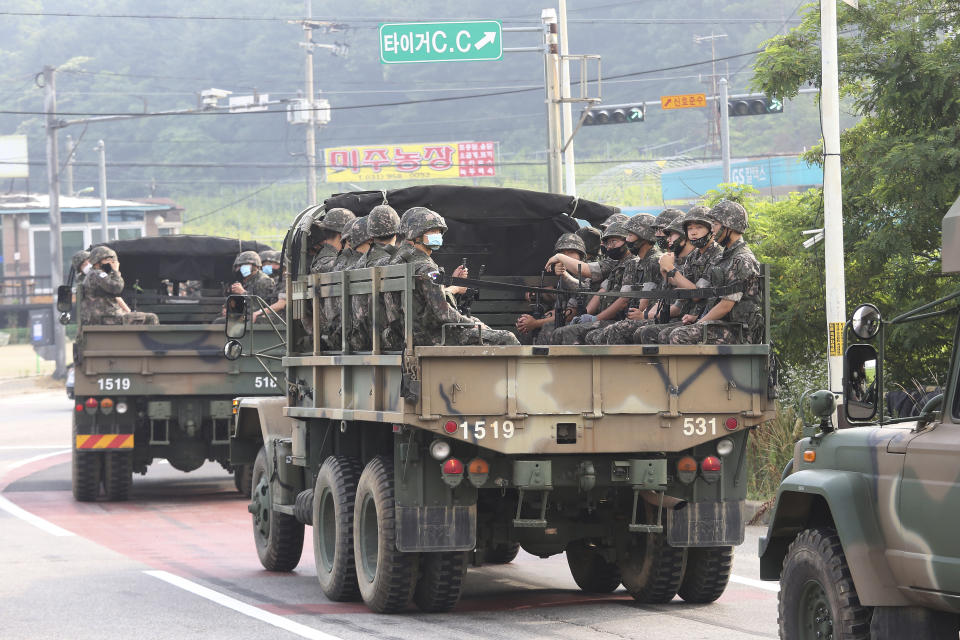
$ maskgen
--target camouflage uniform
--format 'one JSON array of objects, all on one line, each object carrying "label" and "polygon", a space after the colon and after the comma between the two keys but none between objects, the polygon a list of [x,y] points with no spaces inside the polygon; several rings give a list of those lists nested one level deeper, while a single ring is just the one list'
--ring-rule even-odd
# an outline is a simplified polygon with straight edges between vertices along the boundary
[{"label": "camouflage uniform", "polygon": [[90,253],[84,250],[81,250],[75,253],[71,259],[71,263],[74,274],[74,285],[78,285],[82,284],[85,275],[81,269],[83,262],[88,260]]},{"label": "camouflage uniform", "polygon": [[262,264],[259,255],[253,251],[244,251],[237,255],[233,264],[234,270],[238,270],[241,265],[247,264],[258,269],[242,280],[240,283],[248,295],[260,297],[269,304],[276,301],[273,297],[276,289],[276,283],[268,276],[260,270]]},{"label": "camouflage uniform", "polygon": [[[382,301],[377,301],[378,320],[376,328],[372,328],[371,294],[351,295],[351,307],[352,319],[348,339],[353,351],[363,351],[372,349],[372,331],[382,332],[386,324],[384,317],[384,309]],[[398,214],[388,205],[377,205],[367,217],[367,232],[374,239],[395,237],[398,232],[400,221]],[[396,247],[375,240],[368,251],[356,262],[353,269],[361,269],[388,265],[396,252]]]},{"label": "camouflage uniform", "polygon": [[[760,266],[754,255],[741,237],[724,249],[720,262],[709,271],[710,286],[717,287],[732,285],[743,286],[743,291],[720,296],[707,306],[707,311],[722,300],[734,301],[734,305],[718,325],[705,325],[700,322],[675,328],[670,334],[669,344],[695,344],[703,341],[709,344],[724,344],[753,343],[762,338],[763,324],[762,305],[760,287]],[[728,201],[721,201],[711,211],[725,228],[742,234],[747,227],[746,212],[740,204]]]},{"label": "camouflage uniform", "polygon": [[[351,211],[343,208],[334,208],[324,214],[322,218],[313,222],[313,226],[322,231],[338,233],[344,236],[346,226],[356,218]],[[333,271],[333,266],[337,256],[337,250],[324,242],[311,264],[311,273],[327,273]]]},{"label": "camouflage uniform", "polygon": [[[123,279],[118,271],[107,272],[95,267],[85,279],[83,285],[83,293],[79,310],[81,325],[155,325],[159,324],[156,314],[140,312],[124,312],[117,301],[125,286]],[[102,245],[94,248],[89,257],[91,264],[96,264],[104,259],[116,258],[116,253],[111,249]]]},{"label": "camouflage uniform", "polygon": [[[566,309],[576,308],[576,301],[570,294],[583,287],[583,281],[577,281],[576,277],[568,273],[568,277],[559,277],[555,290],[567,292],[567,295],[555,295],[554,313],[564,313]],[[586,247],[582,238],[574,233],[565,233],[560,236],[554,245],[554,252],[573,251],[577,253],[581,261],[586,257]],[[548,324],[527,333],[519,333],[518,338],[521,344],[542,344],[538,340],[542,334],[548,334],[557,326]],[[541,295],[542,311],[546,312],[550,294],[544,294],[549,297],[544,301]]]},{"label": "camouflage uniform", "polygon": [[[342,325],[342,310],[341,297],[337,296],[324,299],[323,310],[326,322],[321,317],[321,334],[325,335],[325,340],[332,350],[341,350],[343,346]],[[351,245],[355,247],[365,244],[371,240],[368,230],[368,217],[356,218],[354,224],[349,228]],[[354,256],[343,262],[344,267],[336,271],[344,271],[358,268],[359,263],[364,260],[367,252],[362,252],[351,249]],[[350,296],[348,312],[352,315],[352,308],[353,300],[358,296]],[[330,261],[330,272],[334,272],[334,266],[338,264],[338,259]],[[350,335],[347,335],[348,345],[351,345]],[[358,351],[358,346],[352,348]]]},{"label": "camouflage uniform", "polygon": [[605,232],[610,225],[617,223],[624,224],[629,220],[630,216],[627,215],[618,211],[607,218],[604,222],[599,225],[600,230]]},{"label": "camouflage uniform", "polygon": [[[676,220],[680,218],[684,215],[682,211],[674,208],[666,208],[656,218],[653,227],[655,231],[664,229]],[[665,252],[668,248],[665,236],[656,236],[657,240],[657,246]]]}]

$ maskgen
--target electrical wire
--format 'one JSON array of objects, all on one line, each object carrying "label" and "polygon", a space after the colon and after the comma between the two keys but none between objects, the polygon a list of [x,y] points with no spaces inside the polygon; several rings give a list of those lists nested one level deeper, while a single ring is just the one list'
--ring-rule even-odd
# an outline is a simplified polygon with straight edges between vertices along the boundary
[{"label": "electrical wire", "polygon": [[182,220],[182,224],[190,223],[222,211],[227,208],[245,201],[251,198],[257,194],[273,186],[283,179],[286,179],[290,174],[278,179],[240,198],[230,202],[218,208],[190,218]]}]

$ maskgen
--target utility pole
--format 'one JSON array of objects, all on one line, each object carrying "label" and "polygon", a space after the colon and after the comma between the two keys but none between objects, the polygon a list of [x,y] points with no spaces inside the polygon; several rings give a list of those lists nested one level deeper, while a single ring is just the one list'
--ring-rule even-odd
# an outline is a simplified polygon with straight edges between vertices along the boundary
[{"label": "utility pole", "polygon": [[312,33],[313,29],[312,18],[312,0],[305,0],[306,14],[306,19],[303,24],[305,35],[306,64],[305,75],[305,87],[307,102],[309,109],[307,113],[308,119],[306,137],[306,154],[308,163],[307,190],[308,205],[313,206],[317,204],[317,178],[316,155],[316,114],[314,110],[314,74]]},{"label": "utility pole", "polygon": [[728,93],[728,82],[726,78],[719,79],[720,91],[720,97],[717,105],[719,109],[720,117],[720,135],[723,177],[723,182],[727,183],[731,182],[731,160],[729,122]]},{"label": "utility pole", "polygon": [[[49,205],[51,268],[51,285],[55,294],[63,280],[63,265],[61,223],[59,199],[60,192],[57,135],[55,69],[50,66],[45,66],[42,73],[44,81],[45,97],[44,102]],[[65,377],[65,327],[58,322],[53,322],[55,358],[54,379],[61,379]],[[56,302],[57,296],[53,295],[52,310],[53,318],[57,318]]]},{"label": "utility pole", "polygon": [[[709,41],[711,46],[711,69],[710,92],[712,96],[716,97],[718,93],[716,61],[716,40],[726,38],[728,34],[716,34],[711,31],[711,36],[694,36],[694,42],[698,44]],[[716,119],[708,124],[708,151],[716,152],[716,145],[717,135],[720,125],[719,119]]]},{"label": "utility pole", "polygon": [[68,196],[72,196],[75,194],[74,185],[74,164],[75,146],[71,135],[67,134],[66,138],[68,154],[66,166],[65,187]]},{"label": "utility pole", "polygon": [[107,198],[106,175],[105,144],[103,140],[99,140],[95,149],[99,154],[99,189],[101,204],[101,217],[102,239],[102,243],[108,243],[110,239],[108,232],[108,219]]},{"label": "utility pole", "polygon": [[563,153],[564,169],[564,191],[567,195],[576,196],[577,190],[575,172],[575,163],[573,142],[572,138],[573,130],[571,95],[571,87],[567,19],[566,0],[559,0],[559,51],[561,62],[561,88],[563,101],[562,106],[562,139],[567,145]]},{"label": "utility pole", "polygon": [[547,112],[548,191],[552,193],[563,193],[560,151],[562,145],[561,136],[561,120],[559,83],[559,56],[557,16],[554,8],[542,9],[541,19],[544,29],[544,55],[545,101]]},{"label": "utility pole", "polygon": [[836,0],[821,0],[822,67],[821,106],[823,115],[824,159],[824,220],[826,316],[828,335],[828,377],[830,390],[836,393],[842,391],[843,333],[846,317],[845,282],[840,143],[837,35],[837,15]]}]

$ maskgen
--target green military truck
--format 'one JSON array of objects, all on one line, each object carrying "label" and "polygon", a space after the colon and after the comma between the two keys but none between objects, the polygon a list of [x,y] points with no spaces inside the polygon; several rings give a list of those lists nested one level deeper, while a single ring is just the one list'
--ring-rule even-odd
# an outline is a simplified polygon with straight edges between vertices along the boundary
[{"label": "green military truck", "polygon": [[[118,254],[125,287],[121,295],[131,310],[156,313],[160,325],[86,325],[78,318],[78,334],[74,345],[75,383],[73,421],[73,494],[78,501],[96,500],[103,493],[108,500],[127,500],[134,472],[144,475],[155,458],[166,459],[174,468],[186,472],[199,468],[206,460],[214,460],[233,471],[228,459],[229,425],[233,418],[233,398],[241,394],[275,394],[283,388],[279,358],[228,362],[223,357],[222,324],[215,324],[225,303],[224,287],[234,281],[233,260],[239,251],[270,249],[264,244],[233,239],[190,235],[142,238],[109,243]],[[280,342],[268,324],[250,334],[261,349]],[[70,320],[71,288],[62,286],[57,295],[62,322]],[[234,475],[238,490],[249,495],[250,469],[239,467]],[[77,286],[77,309],[85,303],[83,283]]]},{"label": "green military truck", "polygon": [[[308,273],[311,221],[333,207],[345,207],[362,216],[385,201],[399,211],[425,205],[445,216],[449,229],[435,258],[448,274],[466,257],[474,273],[486,265],[471,312],[494,329],[512,328],[518,314],[531,312],[543,268],[560,233],[577,229],[576,217],[598,225],[616,209],[562,195],[499,188],[429,186],[387,191],[340,194],[298,216],[284,244],[288,277],[286,396],[273,398],[240,398],[230,445],[233,464],[254,464],[251,510],[255,545],[265,569],[291,571],[300,561],[305,524],[311,525],[320,588],[330,600],[362,599],[374,612],[399,611],[412,601],[423,611],[446,611],[457,603],[468,564],[511,562],[520,548],[541,558],[565,552],[574,579],[585,592],[610,593],[623,584],[638,602],[660,603],[679,595],[689,602],[710,602],[722,595],[728,581],[733,547],[744,540],[742,509],[746,491],[745,451],[749,431],[773,416],[775,387],[768,344],[733,346],[488,346],[415,346],[412,306],[413,264],[322,274]],[[375,331],[370,352],[351,353],[345,341],[333,352],[313,338],[323,333],[318,317],[325,299],[336,296],[348,310],[350,295],[399,295],[403,302],[404,349],[384,352]],[[228,313],[228,335],[242,336],[245,318]],[[384,311],[372,304],[373,326]],[[356,319],[343,314],[343,330]]]},{"label": "green military truck", "polygon": [[[820,425],[807,427],[781,482],[766,537],[760,540],[761,579],[780,581],[779,625],[781,639],[832,638],[836,640],[957,639],[960,626],[960,539],[953,527],[960,513],[960,335],[955,334],[953,345],[936,347],[945,370],[935,372],[940,389],[886,381],[883,368],[884,356],[897,354],[885,340],[888,329],[905,323],[932,322],[957,327],[960,291],[886,321],[874,305],[860,305],[847,324],[847,336],[855,340],[845,351],[842,417],[847,428],[833,428],[834,395],[826,390],[815,393],[810,405],[821,419]],[[960,274],[960,199],[943,220],[942,272]]]}]

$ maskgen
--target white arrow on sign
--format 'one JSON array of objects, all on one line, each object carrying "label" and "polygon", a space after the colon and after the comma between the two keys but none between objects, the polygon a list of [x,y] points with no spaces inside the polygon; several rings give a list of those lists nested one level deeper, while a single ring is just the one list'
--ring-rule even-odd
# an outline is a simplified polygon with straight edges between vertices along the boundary
[{"label": "white arrow on sign", "polygon": [[480,40],[475,43],[475,49],[479,50],[483,47],[488,44],[493,43],[496,38],[496,32],[484,32],[484,36]]}]

